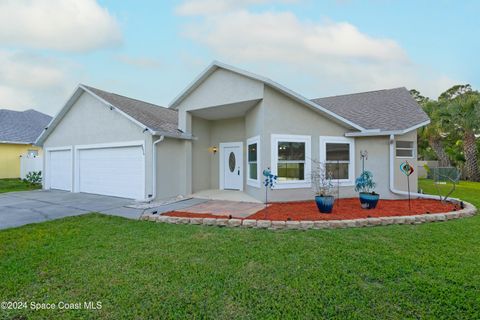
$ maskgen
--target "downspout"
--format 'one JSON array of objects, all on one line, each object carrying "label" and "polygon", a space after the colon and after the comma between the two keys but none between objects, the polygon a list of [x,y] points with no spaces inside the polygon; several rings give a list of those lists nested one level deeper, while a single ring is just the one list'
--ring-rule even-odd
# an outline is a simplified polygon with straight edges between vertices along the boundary
[{"label": "downspout", "polygon": [[153,154],[152,158],[153,166],[152,164],[153,170],[153,175],[152,192],[152,196],[151,200],[153,201],[156,197],[157,193],[157,158],[156,145],[164,140],[164,135],[161,135],[159,139],[153,142]]},{"label": "downspout", "polygon": [[[390,171],[389,188],[391,193],[403,196],[408,196],[408,192],[400,190],[395,189],[394,182],[395,157],[395,146],[394,148],[395,137],[392,133],[390,136],[389,142],[390,154]],[[423,194],[415,192],[411,192],[410,195],[414,197],[422,198],[427,199],[433,199],[437,200],[440,198],[441,201],[441,196],[435,195]],[[450,198],[448,199],[452,199],[454,198]]]}]

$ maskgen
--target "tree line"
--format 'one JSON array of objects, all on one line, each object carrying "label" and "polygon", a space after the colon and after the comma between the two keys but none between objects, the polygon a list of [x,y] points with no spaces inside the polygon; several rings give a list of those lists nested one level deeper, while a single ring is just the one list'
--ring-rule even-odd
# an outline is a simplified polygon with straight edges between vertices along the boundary
[{"label": "tree line", "polygon": [[412,96],[429,116],[431,120],[430,124],[418,130],[418,155],[420,160],[439,160],[439,167],[456,167],[460,169],[465,180],[480,181],[480,167],[479,163],[480,143],[480,92],[472,89],[471,84],[456,85],[445,91],[435,100],[424,96],[418,91],[414,89],[410,90]]}]

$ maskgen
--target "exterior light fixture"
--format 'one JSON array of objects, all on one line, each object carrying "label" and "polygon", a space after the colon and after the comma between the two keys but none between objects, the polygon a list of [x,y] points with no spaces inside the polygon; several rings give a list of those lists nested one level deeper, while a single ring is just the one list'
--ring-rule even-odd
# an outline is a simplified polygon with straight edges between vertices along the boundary
[{"label": "exterior light fixture", "polygon": [[212,146],[208,148],[209,152],[213,153],[215,155],[218,150],[216,146]]}]

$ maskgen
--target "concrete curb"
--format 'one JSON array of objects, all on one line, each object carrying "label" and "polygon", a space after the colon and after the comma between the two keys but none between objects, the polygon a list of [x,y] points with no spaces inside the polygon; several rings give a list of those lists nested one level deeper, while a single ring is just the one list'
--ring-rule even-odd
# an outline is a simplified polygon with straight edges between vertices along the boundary
[{"label": "concrete curb", "polygon": [[140,220],[152,221],[173,224],[187,224],[226,227],[235,228],[235,227],[264,229],[275,230],[297,230],[320,229],[330,229],[349,228],[409,224],[419,224],[431,222],[440,222],[472,216],[476,214],[478,208],[467,202],[463,202],[464,206],[462,210],[443,213],[402,216],[394,216],[375,218],[367,218],[348,220],[331,220],[309,221],[287,221],[240,219],[210,218],[197,218],[175,217],[147,214],[143,215]]}]

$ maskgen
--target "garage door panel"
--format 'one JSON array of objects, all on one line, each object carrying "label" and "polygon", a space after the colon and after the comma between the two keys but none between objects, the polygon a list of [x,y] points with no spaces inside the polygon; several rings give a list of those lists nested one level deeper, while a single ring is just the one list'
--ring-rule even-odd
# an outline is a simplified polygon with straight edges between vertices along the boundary
[{"label": "garage door panel", "polygon": [[143,148],[140,146],[124,147],[79,150],[78,164],[79,168],[78,176],[79,182],[79,191],[83,192],[115,196],[138,199],[144,198],[144,159]]},{"label": "garage door panel", "polygon": [[50,187],[52,189],[66,190],[69,191],[72,189],[72,157],[71,150],[58,150],[54,151],[49,151],[49,164],[47,170],[48,170]]}]

